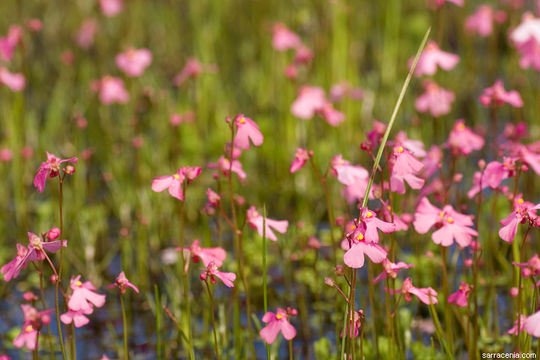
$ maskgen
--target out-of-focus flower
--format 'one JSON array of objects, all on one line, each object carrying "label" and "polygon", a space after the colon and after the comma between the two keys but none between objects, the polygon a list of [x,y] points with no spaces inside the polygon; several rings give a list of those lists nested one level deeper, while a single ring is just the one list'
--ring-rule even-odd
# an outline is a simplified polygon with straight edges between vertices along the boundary
[{"label": "out-of-focus flower", "polygon": [[403,262],[394,263],[387,259],[384,259],[382,263],[383,267],[383,272],[373,279],[373,283],[375,284],[379,282],[379,281],[388,278],[386,277],[396,278],[399,271],[399,270],[414,267],[414,265],[412,264],[407,264]]},{"label": "out-of-focus flower", "polygon": [[218,266],[214,262],[210,262],[207,267],[203,271],[200,276],[201,280],[205,280],[209,277],[211,282],[215,284],[218,278],[228,287],[234,287],[234,283],[233,283],[236,278],[236,274],[229,272],[224,272],[218,271]]},{"label": "out-of-focus flower", "polygon": [[484,106],[489,107],[487,106],[495,107],[503,105],[503,103],[507,103],[515,107],[523,107],[523,102],[520,95],[517,91],[513,90],[508,92],[505,91],[504,86],[502,80],[497,80],[493,86],[489,88],[484,89],[483,93],[480,97],[480,101]]},{"label": "out-of-focus flower", "polygon": [[182,70],[174,77],[173,82],[176,86],[181,86],[184,82],[190,78],[194,78],[198,76],[203,73],[204,69],[202,64],[197,58],[191,57],[193,58],[189,58],[186,64]]},{"label": "out-of-focus flower", "polygon": [[496,11],[489,5],[485,4],[480,6],[479,6],[476,12],[468,17],[465,22],[465,29],[472,33],[476,33],[481,36],[486,37],[490,35],[493,31],[493,26],[495,22],[500,23],[504,22],[506,19],[506,13],[503,11]]},{"label": "out-of-focus flower", "polygon": [[424,165],[418,160],[407,150],[401,145],[395,145],[393,149],[392,166],[390,182],[392,191],[402,194],[405,193],[405,187],[404,182],[407,182],[412,189],[420,189],[424,185],[425,180],[415,175],[422,171]]},{"label": "out-of-focus flower", "polygon": [[426,288],[417,288],[412,285],[412,281],[410,277],[409,277],[404,280],[402,285],[401,292],[404,298],[408,302],[412,300],[411,295],[417,296],[420,301],[428,305],[433,304],[437,304],[438,300],[437,298],[438,294],[435,290],[430,287]]},{"label": "out-of-focus flower", "polygon": [[462,155],[466,156],[470,154],[473,150],[480,150],[484,145],[484,139],[480,136],[476,134],[469,128],[465,126],[465,122],[462,118],[456,121],[451,132],[450,132],[447,144],[452,150],[453,154],[458,155]]},{"label": "out-of-focus flower", "polygon": [[90,281],[82,282],[80,281],[81,275],[79,275],[71,279],[70,283],[70,287],[72,291],[71,295],[68,302],[68,309],[76,312],[81,311],[87,311],[95,306],[97,307],[101,307],[105,304],[105,300],[106,296],[95,292],[96,288],[92,284]]},{"label": "out-of-focus flower", "polygon": [[14,339],[13,343],[15,347],[20,348],[25,347],[29,350],[35,350],[38,346],[38,335],[43,325],[46,325],[50,323],[50,314],[54,312],[54,309],[45,310],[40,312],[32,306],[24,303],[21,307],[24,317],[22,329],[18,336]]},{"label": "out-of-focus flower", "polygon": [[202,169],[199,167],[181,167],[175,174],[168,176],[164,176],[155,178],[152,182],[152,190],[156,192],[161,192],[168,189],[170,195],[182,201],[184,200],[184,196],[182,188],[182,185],[185,180],[193,181],[197,177],[198,177]]},{"label": "out-of-focus flower", "polygon": [[460,307],[464,307],[468,305],[468,303],[467,298],[472,288],[472,286],[466,283],[462,282],[461,281],[458,291],[448,296],[448,303],[454,303],[458,306]]},{"label": "out-of-focus flower", "polygon": [[449,113],[451,109],[451,105],[455,99],[454,93],[441,87],[432,81],[425,81],[423,84],[425,92],[416,99],[415,106],[418,111],[423,113],[428,112],[434,117],[438,117]]},{"label": "out-of-focus flower", "polygon": [[78,46],[83,49],[89,49],[93,44],[95,35],[98,29],[97,22],[95,19],[85,19],[82,23],[76,35],[76,41]]},{"label": "out-of-focus flower", "polygon": [[0,66],[0,84],[7,86],[11,90],[16,92],[21,91],[25,88],[26,82],[24,75],[20,73],[12,73],[5,68]]},{"label": "out-of-focus flower", "polygon": [[212,163],[208,164],[208,167],[214,169],[219,169],[224,176],[228,176],[229,171],[236,173],[241,180],[245,180],[247,176],[243,169],[241,162],[237,160],[233,160],[232,162],[224,156],[220,156],[217,163]]},{"label": "out-of-focus flower", "polygon": [[[277,237],[273,231],[274,230],[282,234],[286,232],[288,227],[288,220],[275,220],[267,218],[265,220],[262,215],[258,212],[254,206],[251,206],[247,211],[247,220],[250,226],[254,229],[256,229],[260,236],[263,236],[263,229],[265,230],[265,234],[266,238],[273,241],[277,241]],[[263,220],[265,224],[264,228],[263,228]]]},{"label": "out-of-focus flower", "polygon": [[533,203],[527,202],[520,196],[514,200],[514,209],[507,218],[500,220],[502,227],[499,231],[500,238],[507,242],[512,243],[515,237],[519,223],[523,223],[528,222],[532,226],[538,226],[537,221],[536,210],[540,208],[540,204],[534,205]]},{"label": "out-of-focus flower", "polygon": [[123,0],[99,0],[100,7],[103,14],[108,17],[113,17],[123,11],[124,5]]},{"label": "out-of-focus flower", "polygon": [[313,154],[313,152],[305,149],[299,148],[297,148],[293,162],[291,164],[290,169],[290,173],[293,173],[299,170],[303,167]]},{"label": "out-of-focus flower", "polygon": [[273,35],[272,44],[275,50],[280,51],[285,51],[285,50],[298,48],[302,43],[298,35],[287,28],[284,24],[280,23],[276,23],[273,27]]},{"label": "out-of-focus flower", "polygon": [[99,98],[101,102],[105,105],[109,105],[115,103],[124,104],[128,102],[130,98],[130,96],[126,89],[125,90],[123,79],[106,75],[102,79],[93,81],[91,84],[91,89],[94,91],[99,92]]},{"label": "out-of-focus flower", "polygon": [[7,62],[10,62],[13,57],[15,49],[20,40],[22,34],[22,30],[20,26],[16,25],[11,25],[8,31],[8,34],[4,37],[0,37],[0,60]]},{"label": "out-of-focus flower", "polygon": [[137,77],[142,75],[147,67],[151,64],[152,60],[152,56],[151,52],[147,49],[137,49],[131,48],[126,51],[116,56],[115,60],[117,67],[127,75],[133,77]]},{"label": "out-of-focus flower", "polygon": [[[435,41],[429,41],[418,61],[415,71],[415,76],[428,75],[434,75],[439,67],[447,71],[453,69],[459,61],[459,56],[441,50]],[[415,58],[411,58],[408,65],[411,66]]]},{"label": "out-of-focus flower", "polygon": [[127,279],[124,272],[122,271],[118,276],[116,279],[115,283],[109,285],[109,288],[119,287],[121,294],[125,293],[128,287],[132,288],[135,292],[139,293],[139,289]]}]

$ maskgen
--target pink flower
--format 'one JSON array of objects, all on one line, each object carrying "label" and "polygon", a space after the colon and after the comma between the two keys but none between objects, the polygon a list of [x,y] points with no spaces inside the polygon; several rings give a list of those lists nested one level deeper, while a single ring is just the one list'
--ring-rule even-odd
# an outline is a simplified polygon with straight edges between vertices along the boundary
[{"label": "pink flower", "polygon": [[388,222],[393,223],[395,227],[395,231],[407,231],[409,224],[412,220],[412,216],[409,214],[403,213],[405,214],[399,215],[392,211],[392,207],[385,201],[381,200],[382,206],[379,212],[379,218],[380,218]]},{"label": "pink flower", "polygon": [[468,284],[463,282],[461,282],[458,291],[448,296],[448,303],[455,303],[457,306],[462,307],[466,307],[468,304],[467,298],[472,288],[473,287]]},{"label": "pink flower", "polygon": [[[356,338],[359,334],[359,330],[365,318],[363,310],[357,310],[359,311],[354,311],[352,317],[349,317],[349,321],[347,321],[347,331],[348,335],[345,336],[351,338]],[[343,337],[343,331],[340,332],[340,337]]]},{"label": "pink flower", "polygon": [[168,189],[170,195],[182,201],[184,200],[184,196],[182,188],[182,183],[187,179],[190,181],[194,180],[201,172],[201,167],[181,167],[175,174],[168,176],[164,176],[155,178],[152,182],[152,190],[156,192],[161,192]]},{"label": "pink flower", "polygon": [[526,262],[524,263],[519,263],[513,262],[512,264],[521,268],[521,272],[524,277],[528,277],[532,276],[535,277],[539,275],[540,273],[540,259],[538,255],[539,254],[534,254],[534,256]]},{"label": "pink flower", "polygon": [[9,72],[6,68],[0,66],[0,84],[4,84],[6,86],[11,90],[16,92],[21,91],[25,88],[26,83],[24,75],[17,73],[13,73]]},{"label": "pink flower", "polygon": [[78,160],[77,157],[66,159],[59,159],[53,154],[47,153],[47,161],[42,163],[39,168],[33,182],[34,186],[38,189],[39,193],[44,191],[45,184],[47,177],[53,178],[60,175],[61,168],[61,164],[66,162],[70,162],[76,164]]},{"label": "pink flower", "polygon": [[262,316],[262,321],[267,324],[259,333],[262,339],[268,344],[272,344],[275,340],[280,331],[286,340],[292,340],[296,335],[296,331],[294,327],[290,324],[288,320],[289,314],[285,310],[281,308],[277,308],[276,313],[270,312],[265,313],[263,317]]},{"label": "pink flower", "polygon": [[402,194],[405,194],[405,182],[407,182],[412,189],[420,189],[424,185],[425,180],[415,175],[423,170],[424,165],[419,161],[407,150],[400,145],[395,145],[393,149],[392,166],[390,181],[392,191]]},{"label": "pink flower", "polygon": [[258,125],[251,119],[246,117],[242,114],[240,114],[235,117],[234,122],[237,128],[233,143],[235,147],[246,150],[250,148],[250,139],[254,146],[260,146],[262,143],[264,138],[262,134],[259,129]]},{"label": "pink flower", "polygon": [[314,116],[316,112],[321,111],[327,101],[325,95],[325,93],[323,89],[319,87],[309,86],[303,86],[300,90],[297,98],[291,106],[291,110],[292,114],[299,118],[304,119],[310,119]]},{"label": "pink flower", "polygon": [[65,324],[69,324],[73,323],[75,327],[79,328],[89,323],[89,318],[85,315],[89,315],[93,313],[93,306],[88,308],[82,309],[78,311],[69,310],[65,313],[60,316],[61,321]]},{"label": "pink flower", "polygon": [[[525,323],[526,318],[527,317],[521,314],[520,317],[519,321],[517,320],[515,320],[514,325],[511,329],[507,331],[507,334],[516,335],[517,335],[523,331]],[[518,321],[520,325],[519,332],[518,330]]]},{"label": "pink flower", "polygon": [[16,25],[12,25],[9,29],[8,34],[4,37],[0,37],[0,60],[6,62],[10,62],[13,57],[15,48],[19,42],[22,34],[22,30],[20,26]]},{"label": "pink flower", "polygon": [[19,273],[22,268],[26,267],[28,260],[27,258],[28,248],[16,243],[17,249],[17,256],[12,260],[3,266],[0,270],[4,277],[4,281],[9,281],[12,279],[17,277]]},{"label": "pink flower", "polygon": [[537,71],[540,71],[540,42],[535,39],[530,39],[530,40],[517,46],[517,49],[521,56],[519,63],[520,67],[524,69],[527,69],[531,67]]},{"label": "pink flower", "polygon": [[462,7],[464,4],[464,0],[427,0],[428,6],[429,7],[432,9],[437,9],[441,7],[445,4],[445,2],[453,3],[458,6]]},{"label": "pink flower", "polygon": [[305,149],[299,148],[297,148],[295,155],[295,157],[291,165],[290,169],[290,173],[293,173],[301,169],[311,157],[314,153]]},{"label": "pink flower", "polygon": [[194,78],[199,76],[203,71],[203,66],[198,59],[193,57],[189,58],[186,64],[182,70],[174,77],[173,82],[176,86],[181,86],[184,82],[190,78]]},{"label": "pink flower", "polygon": [[451,148],[453,153],[466,156],[470,154],[473,150],[480,150],[484,145],[484,139],[480,136],[474,133],[470,128],[466,127],[463,119],[458,119],[455,124],[453,128],[449,135],[449,138],[447,144]]},{"label": "pink flower", "polygon": [[436,172],[437,172],[441,165],[441,162],[443,158],[443,154],[441,148],[435,145],[433,145],[428,152],[426,156],[423,160],[424,172],[423,177],[428,178]]},{"label": "pink flower", "polygon": [[471,245],[472,237],[478,235],[476,230],[472,229],[473,223],[472,216],[465,215],[458,213],[449,205],[444,206],[442,210],[432,205],[425,196],[420,202],[417,208],[414,218],[413,226],[418,233],[423,234],[427,233],[431,227],[440,227],[432,234],[432,238],[435,243],[448,248],[455,240],[461,248]]},{"label": "pink flower", "polygon": [[247,220],[251,228],[256,229],[260,236],[263,236],[263,221],[264,219],[265,225],[265,232],[266,238],[277,242],[277,238],[273,231],[274,230],[282,234],[286,232],[288,227],[288,221],[284,220],[280,221],[267,218],[263,219],[263,216],[259,214],[254,206],[251,206],[247,211]]},{"label": "pink flower", "polygon": [[465,29],[472,33],[476,33],[481,36],[486,37],[490,35],[493,31],[493,22],[503,23],[506,19],[506,13],[503,11],[494,11],[490,5],[481,5],[474,14],[468,17],[465,22]]},{"label": "pink flower", "polygon": [[528,222],[534,226],[536,225],[537,218],[536,215],[536,210],[540,208],[540,203],[535,206],[532,203],[524,201],[523,197],[518,197],[514,202],[514,209],[507,218],[501,220],[500,224],[504,226],[499,230],[499,234],[500,238],[507,242],[512,243],[515,237],[519,223],[523,223]]},{"label": "pink flower", "polygon": [[231,164],[230,160],[223,156],[221,156],[216,163],[212,163],[208,164],[208,168],[216,169],[216,168],[220,170],[224,176],[228,176],[229,171],[236,173],[241,180],[245,180],[247,176],[243,170],[242,165],[239,160],[233,160]]},{"label": "pink flower", "polygon": [[106,16],[110,17],[114,17],[122,11],[124,7],[123,0],[99,0],[100,5],[102,13]]},{"label": "pink flower", "polygon": [[113,103],[125,104],[130,100],[130,96],[124,86],[123,79],[106,75],[100,80],[95,81],[91,86],[94,91],[99,91],[99,98],[101,102],[105,105],[109,105]]},{"label": "pink flower", "polygon": [[302,44],[299,36],[287,28],[284,24],[280,23],[276,23],[273,27],[273,35],[272,44],[275,50],[280,51],[284,51],[290,49],[298,48]]},{"label": "pink flower", "polygon": [[233,283],[236,278],[236,274],[229,272],[222,272],[218,271],[218,266],[214,262],[210,262],[207,267],[207,268],[203,270],[200,276],[201,280],[206,280],[209,276],[211,281],[214,285],[217,281],[216,278],[218,278],[228,287],[234,287],[234,283]]},{"label": "pink flower", "polygon": [[221,200],[221,196],[212,190],[213,189],[208,188],[206,193],[207,195],[208,201],[203,210],[203,213],[206,213],[211,215],[214,214],[216,208],[218,207]]},{"label": "pink flower", "polygon": [[189,248],[177,248],[178,251],[182,250],[186,250],[190,252],[193,262],[202,261],[203,265],[207,268],[211,262],[218,267],[222,266],[223,262],[226,257],[226,251],[220,247],[210,248],[201,248],[200,243],[198,239],[195,239]]},{"label": "pink flower", "polygon": [[3,148],[1,149],[0,150],[0,161],[4,162],[8,162],[12,160],[13,154],[11,150],[7,148]]},{"label": "pink flower", "polygon": [[414,265],[412,264],[407,264],[403,262],[393,263],[389,260],[388,259],[384,259],[382,263],[383,267],[383,272],[376,277],[373,281],[374,284],[378,283],[381,280],[385,279],[389,276],[394,279],[396,278],[399,271],[399,270],[414,267]]},{"label": "pink flower", "polygon": [[[415,71],[415,76],[428,75],[434,75],[437,70],[437,66],[447,71],[453,69],[459,61],[459,56],[447,52],[441,51],[437,43],[433,41],[429,41],[419,59]],[[409,62],[409,66],[412,66],[414,58],[411,58]]]},{"label": "pink flower", "polygon": [[15,347],[20,348],[25,347],[29,350],[35,350],[38,346],[38,342],[37,338],[42,326],[50,323],[50,314],[54,312],[54,309],[45,310],[40,312],[30,305],[24,304],[21,307],[24,317],[22,329],[18,336],[14,339],[13,343]]},{"label": "pink flower", "polygon": [[422,113],[429,112],[433,117],[438,117],[449,113],[451,109],[451,105],[455,99],[455,96],[453,92],[440,87],[434,81],[424,81],[423,86],[426,91],[416,99],[415,104],[416,110]]},{"label": "pink flower", "polygon": [[489,163],[486,167],[484,173],[484,177],[482,181],[482,188],[489,186],[494,189],[497,188],[504,179],[514,176],[516,172],[516,158],[510,158],[504,157],[502,163],[495,161]]},{"label": "pink flower", "polygon": [[417,288],[412,285],[412,281],[410,277],[409,277],[404,280],[402,285],[401,292],[403,294],[404,298],[407,302],[412,301],[411,294],[417,296],[420,301],[428,305],[433,304],[437,304],[438,300],[437,298],[438,294],[435,290],[430,287],[426,288]]},{"label": "pink flower", "polygon": [[116,56],[115,60],[117,67],[127,75],[132,77],[136,77],[141,76],[146,68],[151,64],[152,60],[152,56],[151,52],[147,49],[135,49],[131,48],[126,51]]},{"label": "pink flower", "polygon": [[133,284],[129,282],[129,281],[125,275],[126,274],[122,271],[118,276],[116,279],[115,283],[109,285],[109,288],[119,287],[121,294],[125,293],[128,287],[132,288],[135,292],[139,293],[139,289]]},{"label": "pink flower", "polygon": [[81,276],[79,275],[70,280],[70,286],[72,290],[72,294],[69,299],[68,304],[68,309],[77,312],[82,310],[86,312],[94,306],[99,307],[104,306],[106,296],[95,292],[96,288],[89,281],[82,283],[80,280]]},{"label": "pink flower", "polygon": [[522,107],[523,103],[521,97],[518,92],[514,90],[507,92],[504,90],[504,86],[502,80],[497,80],[493,86],[489,88],[484,89],[483,93],[480,97],[480,101],[483,105],[487,107],[491,106],[494,107],[500,106],[504,103],[507,103],[515,107]]},{"label": "pink flower", "polygon": [[79,47],[83,49],[87,49],[91,47],[94,42],[94,38],[97,31],[98,27],[97,23],[95,19],[87,19],[82,22],[81,26],[76,35],[76,41]]},{"label": "pink flower", "polygon": [[530,41],[530,40],[534,40],[538,43],[540,43],[540,18],[537,18],[532,14],[528,12],[522,16],[522,22],[510,33],[510,38],[515,44],[520,45],[524,44]]},{"label": "pink flower", "polygon": [[524,328],[527,333],[537,338],[540,338],[540,310],[532,315],[526,318],[522,323],[524,324]]}]

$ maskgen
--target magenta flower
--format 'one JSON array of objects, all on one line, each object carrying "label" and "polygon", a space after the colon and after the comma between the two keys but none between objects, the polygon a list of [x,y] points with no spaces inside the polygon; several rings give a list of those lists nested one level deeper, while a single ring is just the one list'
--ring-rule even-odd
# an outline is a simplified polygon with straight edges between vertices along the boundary
[{"label": "magenta flower", "polygon": [[426,288],[417,288],[412,285],[412,281],[410,277],[409,277],[404,280],[402,285],[401,292],[405,300],[409,302],[412,300],[411,295],[415,295],[423,303],[428,305],[433,304],[437,304],[438,300],[437,298],[438,294],[435,290],[430,287]]},{"label": "magenta flower", "polygon": [[127,75],[133,77],[137,77],[142,75],[147,67],[151,64],[152,60],[152,56],[151,52],[147,49],[135,49],[131,48],[126,51],[116,56],[115,61],[117,67]]},{"label": "magenta flower", "polygon": [[468,304],[467,298],[472,288],[472,286],[466,283],[462,282],[461,281],[458,291],[448,296],[448,303],[455,303],[457,306],[462,307],[466,307]]},{"label": "magenta flower", "polygon": [[108,17],[113,17],[120,13],[123,10],[124,6],[123,0],[99,0],[100,7],[103,14]]},{"label": "magenta flower", "polygon": [[520,67],[524,69],[532,68],[537,71],[540,71],[540,42],[535,39],[531,39],[523,44],[518,45],[517,49],[521,56],[519,62]]},{"label": "magenta flower", "polygon": [[526,332],[531,335],[537,338],[540,338],[540,310],[532,315],[526,318],[522,323]]},{"label": "magenta flower", "polygon": [[451,132],[450,132],[447,144],[451,148],[453,153],[466,156],[470,154],[473,150],[480,150],[484,145],[484,139],[480,136],[474,133],[470,128],[466,127],[463,118],[456,121]]},{"label": "magenta flower", "polygon": [[11,90],[16,92],[21,91],[25,88],[26,83],[24,75],[17,73],[13,73],[9,72],[6,68],[0,66],[0,84],[7,86]]},{"label": "magenta flower", "polygon": [[484,106],[489,107],[489,106],[494,107],[500,106],[504,103],[507,103],[515,107],[522,107],[523,103],[521,97],[518,92],[514,90],[507,92],[505,91],[504,86],[502,80],[497,80],[493,86],[489,88],[484,89],[483,93],[480,97],[480,101]]},{"label": "magenta flower", "polygon": [[223,156],[221,156],[216,163],[212,163],[208,164],[208,167],[214,169],[219,169],[224,176],[228,176],[229,171],[236,173],[241,180],[245,180],[247,176],[242,167],[242,164],[237,160],[233,160],[231,164],[230,160]]},{"label": "magenta flower", "polygon": [[43,325],[46,325],[50,323],[50,314],[54,312],[54,309],[45,310],[40,312],[30,305],[24,304],[21,307],[24,317],[22,329],[18,336],[14,339],[13,343],[15,347],[20,348],[25,347],[30,350],[35,350],[38,346],[38,335]]},{"label": "magenta flower", "polygon": [[95,288],[90,281],[84,282],[84,283],[80,281],[81,275],[79,275],[71,279],[70,284],[72,291],[71,295],[68,302],[68,309],[77,312],[82,310],[84,311],[88,311],[88,309],[92,309],[93,306],[100,307],[104,305],[106,296],[98,293],[94,292]]},{"label": "magenta flower", "polygon": [[0,37],[0,60],[6,62],[10,62],[13,57],[15,49],[20,40],[22,34],[22,30],[20,26],[16,25],[12,25],[9,29],[8,34],[4,37]]},{"label": "magenta flower", "polygon": [[[433,41],[429,41],[419,59],[415,71],[415,76],[428,75],[434,75],[437,70],[437,66],[447,71],[453,69],[459,61],[459,56],[447,52],[441,51],[437,43]],[[414,59],[410,59],[409,63],[411,67]]]},{"label": "magenta flower", "polygon": [[[282,234],[286,232],[288,227],[288,221],[284,220],[280,221],[267,218],[266,217],[265,221],[265,232],[266,238],[273,241],[277,241],[277,237],[273,231],[274,230]],[[263,236],[263,215],[259,214],[254,206],[251,206],[247,211],[247,221],[252,229],[256,229],[260,236]]]},{"label": "magenta flower", "polygon": [[529,222],[532,226],[536,226],[537,217],[536,216],[536,210],[540,208],[540,203],[535,206],[532,203],[524,201],[523,197],[518,197],[514,202],[514,209],[507,218],[501,220],[500,224],[504,226],[499,230],[499,234],[500,238],[507,242],[512,243],[515,237],[519,223]]},{"label": "magenta flower", "polygon": [[139,293],[139,289],[133,284],[129,282],[129,281],[125,275],[126,274],[122,271],[118,276],[116,279],[115,283],[109,285],[109,288],[119,287],[121,294],[125,293],[128,287],[132,288],[135,292]]},{"label": "magenta flower", "polygon": [[414,267],[414,265],[412,264],[407,264],[403,262],[394,263],[389,260],[387,258],[382,261],[383,268],[383,272],[376,277],[373,281],[374,284],[378,283],[379,281],[388,278],[386,277],[396,278],[399,271],[399,270]]},{"label": "magenta flower", "polygon": [[210,248],[201,248],[200,243],[198,239],[195,239],[189,248],[177,248],[178,251],[185,250],[189,251],[193,262],[197,262],[201,261],[205,267],[208,267],[210,263],[214,263],[214,265],[218,267],[222,266],[223,262],[226,257],[226,251],[220,247]]},{"label": "magenta flower", "polygon": [[233,143],[235,147],[246,150],[250,148],[250,139],[254,146],[260,146],[262,143],[264,138],[262,134],[259,129],[258,125],[251,119],[246,117],[242,114],[240,114],[235,117],[234,122],[237,127],[237,129]]},{"label": "magenta flower", "polygon": [[8,263],[3,266],[0,270],[4,277],[4,281],[9,281],[14,278],[18,276],[22,268],[26,267],[28,260],[27,258],[28,248],[16,243],[17,249],[17,256],[12,260]]},{"label": "magenta flower", "polygon": [[199,76],[204,71],[202,63],[196,58],[192,57],[193,58],[189,58],[186,64],[182,70],[174,77],[173,82],[176,86],[181,86],[184,82],[190,78],[194,78]]},{"label": "magenta flower", "polygon": [[506,13],[503,11],[496,11],[489,5],[484,4],[478,7],[477,11],[472,15],[467,18],[465,22],[465,29],[472,33],[476,33],[481,36],[486,37],[490,35],[493,31],[493,26],[494,22],[503,23],[506,19]]},{"label": "magenta flower", "polygon": [[280,331],[286,340],[292,340],[296,335],[296,331],[294,327],[290,324],[288,320],[289,316],[288,312],[281,308],[277,308],[276,313],[270,312],[265,313],[263,317],[262,316],[262,321],[267,324],[259,333],[262,339],[268,344],[272,344],[275,340]]},{"label": "magenta flower", "polygon": [[75,327],[79,328],[89,323],[89,318],[85,315],[89,315],[93,313],[93,306],[88,308],[83,309],[76,311],[70,309],[65,313],[60,316],[61,321],[65,324],[69,324],[73,323]]},{"label": "magenta flower", "polygon": [[79,158],[75,157],[66,159],[59,159],[54,155],[47,152],[47,161],[42,163],[39,168],[33,182],[34,186],[38,189],[39,192],[43,192],[45,184],[47,177],[53,178],[60,175],[61,168],[61,164],[66,162],[70,162],[76,164]]},{"label": "magenta flower", "polygon": [[182,201],[184,200],[184,196],[182,188],[182,184],[186,179],[191,182],[199,175],[202,170],[200,167],[181,167],[175,174],[168,176],[164,176],[156,178],[152,181],[152,190],[156,192],[161,192],[168,189],[170,195]]},{"label": "magenta flower", "polygon": [[416,176],[423,168],[425,166],[419,161],[407,150],[400,145],[395,145],[393,149],[392,167],[391,174],[390,183],[392,191],[402,194],[405,193],[405,187],[404,182],[407,182],[412,189],[420,189],[424,185],[425,180]]},{"label": "magenta flower", "polygon": [[279,51],[283,51],[300,47],[302,43],[298,35],[287,28],[284,24],[280,23],[276,23],[273,27],[273,35],[272,44],[275,50]]},{"label": "magenta flower", "polygon": [[295,157],[290,167],[290,173],[293,173],[301,169],[312,156],[313,152],[305,149],[299,148],[297,148],[295,155]]},{"label": "magenta flower", "polygon": [[101,102],[105,105],[110,105],[114,103],[124,104],[128,102],[130,98],[130,96],[124,86],[123,79],[106,75],[100,80],[94,81],[91,85],[91,89],[95,91],[99,91],[99,98]]},{"label": "magenta flower", "polygon": [[224,284],[225,286],[230,287],[234,287],[234,283],[233,283],[236,278],[235,274],[231,272],[222,272],[218,271],[218,266],[214,262],[210,262],[206,268],[202,272],[200,276],[201,280],[205,281],[209,277],[211,282],[214,284],[217,282],[216,278],[220,279]]},{"label": "magenta flower", "polygon": [[465,215],[458,213],[449,205],[444,206],[442,210],[432,205],[425,196],[420,202],[417,208],[414,218],[413,226],[418,233],[423,234],[427,233],[434,226],[440,228],[432,234],[432,238],[435,243],[447,247],[453,244],[454,240],[462,248],[470,245],[472,241],[472,237],[479,234],[472,228],[473,224],[472,216]]},{"label": "magenta flower", "polygon": [[453,92],[440,87],[434,81],[424,81],[423,86],[426,91],[415,100],[415,108],[422,113],[429,112],[433,117],[438,117],[449,113],[451,109],[451,105],[455,99],[455,96]]}]

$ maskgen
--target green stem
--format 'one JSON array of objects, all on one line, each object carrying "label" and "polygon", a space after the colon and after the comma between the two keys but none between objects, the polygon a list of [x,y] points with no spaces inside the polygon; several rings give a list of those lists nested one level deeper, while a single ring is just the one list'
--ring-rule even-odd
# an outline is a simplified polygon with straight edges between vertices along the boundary
[{"label": "green stem", "polygon": [[122,294],[120,294],[120,299],[122,315],[123,325],[123,343],[124,359],[127,360],[129,359],[128,344],[128,330],[127,319],[124,302]]},{"label": "green stem", "polygon": [[290,340],[288,341],[289,355],[289,360],[293,360],[294,359],[293,352],[293,345],[292,340]]},{"label": "green stem", "polygon": [[447,248],[443,246],[441,248],[442,276],[442,281],[443,295],[445,304],[444,309],[445,321],[445,325],[447,330],[446,334],[447,342],[449,348],[452,353],[453,349],[453,322],[450,306],[447,301],[449,294],[448,273],[446,264],[447,252]]},{"label": "green stem", "polygon": [[[67,360],[65,349],[60,318],[59,299],[59,288],[61,280],[61,276],[63,261],[63,247],[61,243],[60,250],[60,254],[59,267],[57,276],[55,284],[55,309],[58,331],[58,335],[60,343],[62,355],[63,360]],[[59,209],[60,231],[60,241],[62,241],[63,233],[63,210],[62,206],[63,200],[63,190],[62,186],[63,182],[63,178],[59,176]]]},{"label": "green stem", "polygon": [[219,346],[217,334],[217,328],[215,319],[213,298],[211,290],[207,280],[204,280],[209,298],[210,305],[211,317],[213,329],[214,345],[217,359],[220,360],[221,358],[221,354],[219,350]]},{"label": "green stem", "polygon": [[[267,252],[266,229],[266,204],[263,207],[263,231],[262,240],[263,244],[262,255],[263,279],[263,301],[264,313],[266,314],[268,310],[267,291]],[[267,360],[270,360],[270,349],[269,345],[265,343],[266,348]]]}]

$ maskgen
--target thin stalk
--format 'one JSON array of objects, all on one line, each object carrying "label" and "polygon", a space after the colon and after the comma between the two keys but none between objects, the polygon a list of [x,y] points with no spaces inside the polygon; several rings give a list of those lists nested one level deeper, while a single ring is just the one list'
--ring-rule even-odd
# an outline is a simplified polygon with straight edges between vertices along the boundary
[{"label": "thin stalk", "polygon": [[[521,287],[522,283],[522,276],[521,271],[518,271],[518,286],[517,309],[517,351],[520,352],[521,325],[522,303],[522,291]],[[528,235],[532,228],[530,225],[529,225],[525,234],[523,238],[522,243],[520,247],[519,257],[516,262],[521,262],[524,257],[523,251],[525,247],[525,245]]]},{"label": "thin stalk", "polygon": [[[263,207],[263,231],[262,240],[263,244],[262,253],[263,278],[263,301],[264,313],[266,314],[268,310],[267,291],[267,252],[266,229],[266,204]],[[266,348],[267,360],[270,360],[270,351],[269,344],[265,343]]]},{"label": "thin stalk", "polygon": [[207,280],[204,280],[209,298],[210,305],[211,317],[213,329],[214,345],[217,359],[220,360],[221,358],[221,353],[220,353],[218,340],[217,333],[217,328],[215,319],[213,298],[211,290]]},{"label": "thin stalk", "polygon": [[162,360],[161,347],[161,311],[160,313],[161,305],[161,301],[157,284],[155,284],[154,287],[155,301],[156,323],[156,348],[157,356],[158,360]]},{"label": "thin stalk", "polygon": [[128,330],[127,319],[124,302],[122,294],[120,294],[120,299],[122,315],[123,327],[123,343],[124,359],[127,360],[129,359],[128,344]]},{"label": "thin stalk", "polygon": [[290,340],[288,341],[289,355],[289,360],[293,360],[294,359],[293,352],[293,345],[292,340]]},{"label": "thin stalk", "polygon": [[[65,349],[60,318],[59,299],[59,288],[61,280],[61,274],[63,262],[63,247],[61,243],[60,249],[60,253],[59,268],[55,284],[55,308],[56,318],[58,330],[58,335],[60,343],[62,355],[63,360],[67,360]],[[63,209],[62,205],[63,201],[63,190],[62,186],[63,182],[63,177],[59,177],[59,205],[60,239],[62,242],[63,232]]]},{"label": "thin stalk", "polygon": [[435,308],[434,304],[430,303],[429,308],[430,313],[432,318],[433,318],[437,336],[440,344],[442,344],[443,347],[449,359],[454,359],[453,353],[450,350],[445,340],[445,336],[440,323],[437,312]]},{"label": "thin stalk", "polygon": [[[424,36],[415,56],[414,60],[403,85],[399,96],[395,105],[389,122],[378,150],[363,200],[362,205],[363,208],[367,206],[369,192],[373,184],[374,179],[390,133],[396,119],[407,89],[411,80],[419,58],[424,48],[432,28],[429,27]],[[344,314],[343,327],[343,331],[346,332],[347,317],[350,311],[350,307],[355,305],[350,303],[346,305],[346,310]],[[346,337],[344,337],[342,341],[340,360],[344,359]],[[356,283],[353,283],[349,290],[349,297],[354,292]]]},{"label": "thin stalk", "polygon": [[[40,292],[41,304],[44,311],[48,307],[46,307],[44,291],[43,278],[42,270],[43,268],[43,264],[44,263],[40,262],[40,266],[38,269],[34,262],[32,262],[36,268],[38,272],[39,276],[40,288]],[[47,342],[49,347],[50,357],[51,359],[55,359],[54,352],[53,344],[52,343],[50,325],[48,322],[46,326],[47,328]]]},{"label": "thin stalk", "polygon": [[446,263],[447,253],[447,248],[443,246],[441,248],[442,272],[442,284],[443,296],[445,303],[444,309],[445,321],[445,325],[447,330],[446,334],[447,342],[449,348],[452,353],[453,350],[453,322],[452,315],[450,311],[450,306],[447,301],[449,295],[449,291],[448,274]]}]

